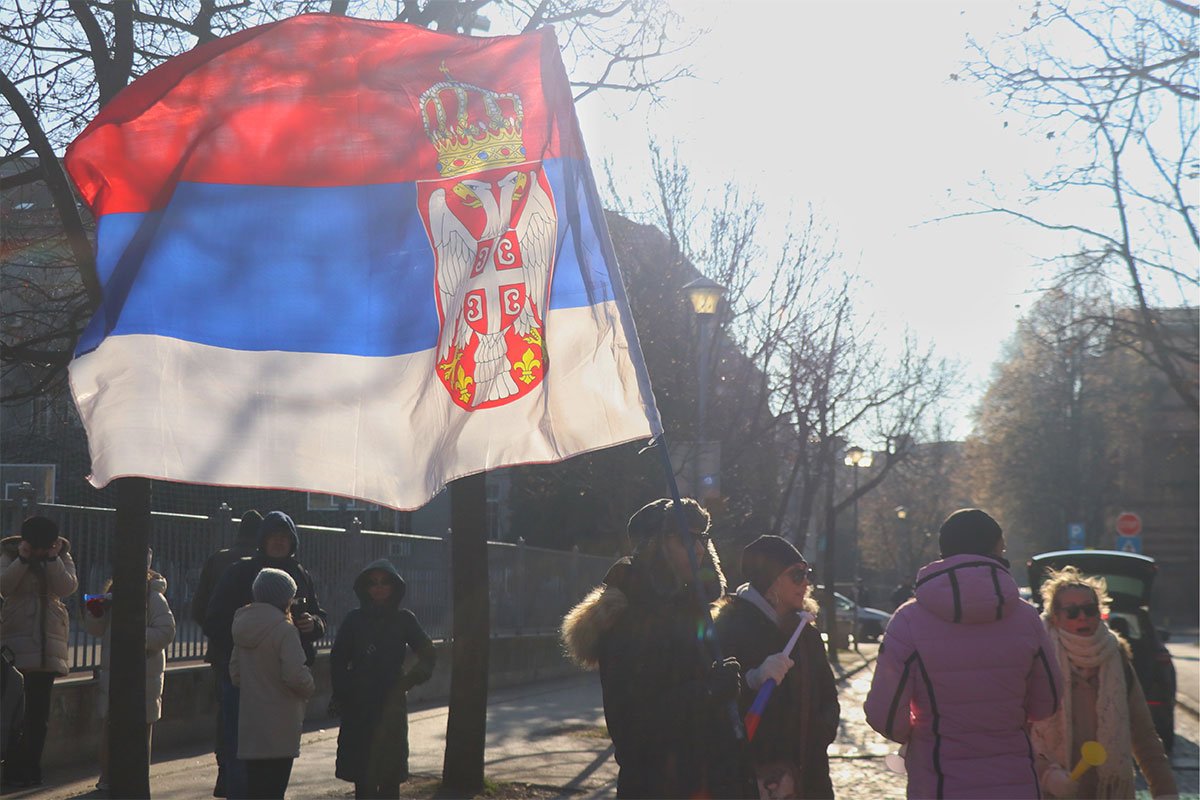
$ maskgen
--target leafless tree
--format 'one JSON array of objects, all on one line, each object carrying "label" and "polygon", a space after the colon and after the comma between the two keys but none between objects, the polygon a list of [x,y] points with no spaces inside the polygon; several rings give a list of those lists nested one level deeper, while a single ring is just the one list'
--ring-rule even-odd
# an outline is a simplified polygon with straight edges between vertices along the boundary
[{"label": "leafless tree", "polygon": [[[1057,260],[1056,284],[1067,288],[1088,276],[1104,275],[1120,288],[1118,304],[1134,311],[1102,317],[1114,340],[1136,351],[1165,376],[1173,389],[1191,409],[1198,409],[1197,383],[1184,355],[1195,350],[1196,335],[1162,323],[1166,293],[1193,301],[1200,282],[1197,204],[1200,163],[1197,154],[1198,117],[1197,24],[1200,8],[1183,0],[1113,0],[1084,4],[1051,0],[1036,3],[1024,29],[987,46],[975,44],[976,55],[964,75],[982,82],[1007,108],[1025,115],[1028,133],[1058,143],[1058,166],[1030,180],[1030,198],[1017,201],[979,200],[977,209],[965,213],[1001,214],[1078,237],[1078,250]],[[1090,212],[1070,211],[1064,200],[1081,202]]]}]

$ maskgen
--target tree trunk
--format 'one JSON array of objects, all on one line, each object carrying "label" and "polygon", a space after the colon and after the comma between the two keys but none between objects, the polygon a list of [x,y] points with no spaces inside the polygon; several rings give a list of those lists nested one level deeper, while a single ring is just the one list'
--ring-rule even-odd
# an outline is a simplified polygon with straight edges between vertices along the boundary
[{"label": "tree trunk", "polygon": [[456,796],[470,797],[482,791],[488,686],[488,655],[490,628],[488,557],[486,534],[486,500],[485,475],[481,473],[454,481],[451,490],[451,554],[453,617],[452,668],[442,788]]},{"label": "tree trunk", "polygon": [[110,796],[124,798],[149,798],[149,756],[146,739],[146,668],[145,645],[147,573],[147,554],[151,514],[151,480],[131,477],[117,479],[116,530],[112,550],[113,567],[110,676],[108,714]]}]

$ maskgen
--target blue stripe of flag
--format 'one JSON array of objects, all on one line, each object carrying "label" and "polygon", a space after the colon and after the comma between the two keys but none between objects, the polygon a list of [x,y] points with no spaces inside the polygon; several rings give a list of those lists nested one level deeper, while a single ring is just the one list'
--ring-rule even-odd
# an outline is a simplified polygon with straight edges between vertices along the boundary
[{"label": "blue stripe of flag", "polygon": [[[77,356],[93,349],[108,335],[151,334],[236,350],[338,353],[377,357],[417,352],[435,347],[438,333],[433,252],[416,207],[416,187],[412,183],[346,187],[286,187],[180,183],[165,210],[105,215],[98,223],[97,265],[105,300],[79,341]],[[602,214],[595,196],[586,190],[585,162],[556,158],[543,163],[552,187],[559,221],[559,257],[551,290],[550,309],[587,306],[614,299],[613,289],[596,230]]]}]

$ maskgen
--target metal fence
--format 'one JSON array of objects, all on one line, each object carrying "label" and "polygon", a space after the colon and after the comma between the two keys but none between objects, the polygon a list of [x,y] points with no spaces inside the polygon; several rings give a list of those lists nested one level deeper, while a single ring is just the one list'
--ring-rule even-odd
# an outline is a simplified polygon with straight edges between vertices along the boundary
[{"label": "metal fence", "polygon": [[[319,646],[330,647],[341,620],[359,603],[352,590],[352,582],[365,565],[378,558],[387,558],[398,568],[408,585],[403,605],[412,610],[433,639],[451,637],[450,540],[406,534],[302,525],[298,527],[300,561],[312,576],[322,607],[328,612],[329,630]],[[567,610],[603,578],[611,559],[492,541],[488,545],[492,635],[553,632]],[[210,517],[153,511],[150,536],[154,569],[167,579],[167,599],[176,618],[177,634],[167,651],[168,662],[200,659],[204,649],[203,634],[193,620],[191,604],[203,563],[212,552],[233,545],[239,522],[224,505]],[[110,549],[115,530],[115,511],[111,509],[46,504],[37,506],[35,513],[54,519],[69,542],[79,581],[79,590],[65,601],[71,613],[72,671],[88,671],[100,662],[100,640],[85,633],[79,623],[83,593],[99,593],[111,576]],[[25,513],[15,501],[0,501],[0,532],[15,534]]]}]

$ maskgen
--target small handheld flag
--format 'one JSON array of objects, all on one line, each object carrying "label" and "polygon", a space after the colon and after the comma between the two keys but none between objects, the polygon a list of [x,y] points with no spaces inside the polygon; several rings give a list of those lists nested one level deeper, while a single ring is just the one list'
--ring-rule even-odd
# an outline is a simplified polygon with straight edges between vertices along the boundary
[{"label": "small handheld flag", "polygon": [[[776,686],[776,680],[768,679],[762,685],[744,719],[747,740],[752,741],[766,706]],[[789,654],[794,648],[803,629],[814,619],[812,614],[808,611],[799,613],[800,621],[784,649],[780,652],[784,655]]]}]

